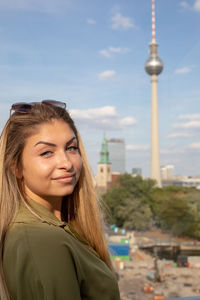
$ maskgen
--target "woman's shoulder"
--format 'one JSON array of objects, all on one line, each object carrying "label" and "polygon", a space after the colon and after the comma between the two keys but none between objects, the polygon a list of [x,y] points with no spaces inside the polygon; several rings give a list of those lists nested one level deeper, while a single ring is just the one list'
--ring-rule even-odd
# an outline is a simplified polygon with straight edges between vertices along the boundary
[{"label": "woman's shoulder", "polygon": [[63,262],[63,260],[76,260],[76,256],[73,249],[73,239],[67,232],[63,232],[63,229],[56,226],[40,222],[36,223],[14,223],[9,229],[6,235],[4,246],[4,261],[9,262],[11,257],[16,259],[20,258],[21,261],[30,261],[31,260],[35,262],[35,265],[39,266],[38,269],[44,264],[44,259],[53,265],[56,264],[61,265]]},{"label": "woman's shoulder", "polygon": [[[52,299],[56,289],[59,299],[64,299],[63,296],[65,292],[64,288],[66,285],[66,277],[72,278],[72,283],[70,279],[70,285],[78,285],[76,276],[78,276],[78,281],[81,281],[82,273],[75,255],[74,256],[73,248],[69,234],[62,235],[62,229],[53,225],[37,222],[39,223],[14,223],[9,229],[6,236],[3,253],[3,268],[10,290],[14,284],[16,290],[25,289],[28,296],[35,288],[34,284],[39,282],[42,287],[43,292],[47,295],[44,299]],[[35,299],[42,299],[45,297],[41,296],[38,298],[32,298]],[[73,291],[75,290],[79,291],[78,287],[74,287]],[[22,297],[18,299],[29,299],[28,297]],[[17,281],[19,287],[15,285]],[[61,286],[61,290],[57,288]]]},{"label": "woman's shoulder", "polygon": [[26,223],[20,222],[22,223],[12,223],[10,227],[7,232],[5,240],[5,244],[12,244],[12,246],[21,244],[26,243],[30,247],[34,244],[38,243],[38,245],[48,245],[49,243],[54,244],[59,241],[63,239],[70,244],[72,241],[72,237],[67,232],[63,232],[63,228],[44,222],[40,222]]}]

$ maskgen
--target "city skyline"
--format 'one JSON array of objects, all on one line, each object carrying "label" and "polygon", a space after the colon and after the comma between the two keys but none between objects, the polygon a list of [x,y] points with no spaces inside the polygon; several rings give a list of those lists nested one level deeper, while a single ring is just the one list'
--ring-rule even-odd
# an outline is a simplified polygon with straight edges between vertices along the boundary
[{"label": "city skyline", "polygon": [[[149,77],[144,71],[144,62],[148,57],[148,44],[151,39],[151,0],[104,1],[88,0],[83,1],[77,0],[22,0],[9,0],[0,2],[0,128],[1,131],[9,114],[11,103],[25,101],[38,101],[49,98],[66,101],[67,106],[79,129],[94,173],[96,173],[103,132],[106,132],[106,138],[124,138],[126,146],[126,164],[128,173],[136,166],[141,167],[145,176],[150,176],[150,138],[151,102]],[[159,45],[159,55],[164,62],[165,68],[158,80],[159,108],[160,165],[173,164],[177,175],[200,175],[200,87],[199,83],[200,73],[199,55],[200,51],[200,0],[156,0],[156,10],[157,38]]]}]

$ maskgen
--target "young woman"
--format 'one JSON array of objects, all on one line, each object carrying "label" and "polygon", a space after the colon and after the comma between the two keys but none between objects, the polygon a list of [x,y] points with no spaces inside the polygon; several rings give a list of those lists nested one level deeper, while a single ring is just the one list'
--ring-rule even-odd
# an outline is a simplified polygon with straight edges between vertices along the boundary
[{"label": "young woman", "polygon": [[10,117],[2,133],[0,141],[0,248],[1,252],[0,261],[0,300],[25,300],[120,300],[118,287],[113,270],[102,227],[102,223],[91,177],[82,142],[73,121],[65,108],[65,103],[51,100],[45,100],[39,103],[17,103],[12,105]]}]

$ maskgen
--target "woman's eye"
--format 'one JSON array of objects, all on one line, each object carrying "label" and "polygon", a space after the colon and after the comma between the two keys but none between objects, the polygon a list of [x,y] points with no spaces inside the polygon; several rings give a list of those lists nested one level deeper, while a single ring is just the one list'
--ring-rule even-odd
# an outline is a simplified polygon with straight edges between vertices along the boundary
[{"label": "woman's eye", "polygon": [[78,147],[76,146],[69,146],[71,147],[67,147],[66,150],[70,152],[72,151],[76,151],[77,152],[78,151]]},{"label": "woman's eye", "polygon": [[40,156],[49,156],[53,153],[50,151],[46,151],[42,153],[41,152]]}]

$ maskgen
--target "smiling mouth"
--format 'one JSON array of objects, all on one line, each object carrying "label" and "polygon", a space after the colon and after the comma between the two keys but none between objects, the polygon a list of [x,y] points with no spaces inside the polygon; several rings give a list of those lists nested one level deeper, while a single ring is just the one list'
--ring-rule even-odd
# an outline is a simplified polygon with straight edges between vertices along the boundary
[{"label": "smiling mouth", "polygon": [[75,176],[75,174],[71,174],[73,175],[63,176],[57,177],[52,179],[53,181],[61,183],[70,183],[74,180]]}]

